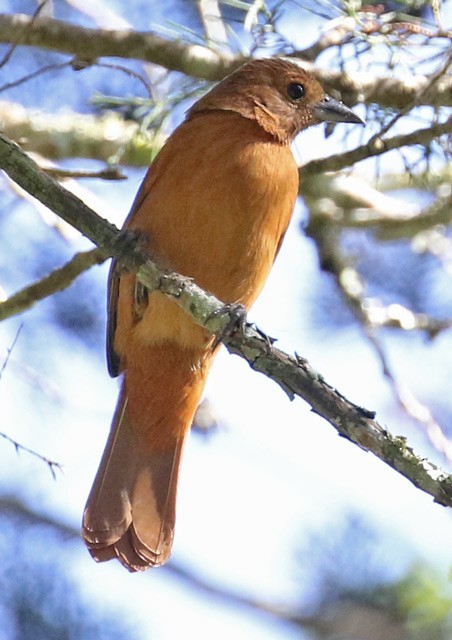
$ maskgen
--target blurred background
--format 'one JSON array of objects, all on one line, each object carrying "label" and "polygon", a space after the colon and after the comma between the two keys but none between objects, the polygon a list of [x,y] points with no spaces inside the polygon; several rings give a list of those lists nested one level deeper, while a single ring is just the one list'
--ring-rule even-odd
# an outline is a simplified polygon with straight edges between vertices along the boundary
[{"label": "blurred background", "polygon": [[[232,638],[360,640],[451,639],[452,514],[375,457],[342,438],[300,399],[291,402],[279,387],[224,350],[216,361],[182,467],[174,556],[164,568],[130,576],[117,562],[95,565],[79,537],[81,515],[106,439],[119,385],[107,375],[105,360],[105,293],[108,264],[88,269],[67,288],[0,323],[0,640]],[[449,78],[451,4],[418,0],[388,3],[224,0],[56,0],[40,3],[30,0],[3,0],[0,17],[0,118],[2,129],[44,166],[61,169],[63,183],[114,224],[122,225],[151,157],[215,74],[187,74],[137,59],[76,57],[67,54],[72,44],[24,46],[27,30],[59,20],[93,29],[152,31],[170,44],[201,45],[229,61],[242,56],[294,55],[338,74],[327,89],[343,88],[342,96],[368,123],[367,127],[312,128],[293,144],[299,165],[358,147],[386,128],[393,137],[446,122],[451,106],[435,97],[435,87],[419,101],[387,96],[384,78],[413,84],[418,76]],[[450,194],[448,133],[362,161],[316,183],[306,178],[291,226],[267,286],[249,317],[285,350],[302,355],[349,399],[377,413],[377,420],[393,433],[404,436],[417,453],[450,471],[452,426],[451,237],[447,216],[416,226],[426,209]],[[3,176],[0,182],[0,298],[4,299],[62,265],[91,244]],[[6,14],[36,16],[11,37]],[[353,94],[352,81],[363,78],[376,83],[373,93]],[[108,167],[116,179],[106,181],[99,173]]]}]

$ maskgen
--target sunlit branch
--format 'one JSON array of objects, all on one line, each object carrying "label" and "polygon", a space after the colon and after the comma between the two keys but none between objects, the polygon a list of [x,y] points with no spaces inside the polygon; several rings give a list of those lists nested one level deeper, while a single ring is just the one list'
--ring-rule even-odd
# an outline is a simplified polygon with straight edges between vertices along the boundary
[{"label": "sunlit branch", "polygon": [[300,192],[311,212],[311,220],[321,223],[328,222],[339,228],[370,229],[381,240],[391,240],[403,238],[412,238],[425,231],[430,231],[438,225],[449,225],[452,220],[452,197],[446,188],[444,196],[440,196],[431,204],[423,208],[418,205],[383,195],[357,176],[346,176],[330,174],[311,174],[311,163],[309,163],[309,173],[305,174],[305,167],[301,168]]},{"label": "sunlit branch", "polygon": [[205,34],[207,41],[215,46],[226,46],[228,41],[228,36],[225,24],[222,17],[218,0],[197,0],[198,9],[204,29]]},{"label": "sunlit branch", "polygon": [[208,47],[195,44],[184,43],[179,40],[169,40],[149,32],[138,32],[130,30],[109,30],[88,28],[49,18],[38,18],[33,21],[31,17],[23,14],[0,14],[0,42],[34,46],[76,56],[83,60],[95,60],[101,57],[117,57],[129,59],[139,59],[161,65],[169,69],[180,71],[189,75],[209,80],[219,80],[240,63],[224,53],[220,55]]}]

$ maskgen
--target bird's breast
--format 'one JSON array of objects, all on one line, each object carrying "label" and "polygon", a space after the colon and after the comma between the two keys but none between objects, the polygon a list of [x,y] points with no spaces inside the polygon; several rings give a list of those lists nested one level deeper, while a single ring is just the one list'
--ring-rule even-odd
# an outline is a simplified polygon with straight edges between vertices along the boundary
[{"label": "bird's breast", "polygon": [[155,166],[150,169],[148,192],[144,182],[145,193],[140,208],[133,220],[133,225],[148,232],[151,252],[164,266],[193,278],[198,284],[226,302],[240,301],[246,305],[252,304],[263,286],[291,217],[298,189],[298,174],[296,165],[289,147],[275,142],[262,132],[256,123],[234,114],[208,114],[183,124],[173,135],[159,156]]}]

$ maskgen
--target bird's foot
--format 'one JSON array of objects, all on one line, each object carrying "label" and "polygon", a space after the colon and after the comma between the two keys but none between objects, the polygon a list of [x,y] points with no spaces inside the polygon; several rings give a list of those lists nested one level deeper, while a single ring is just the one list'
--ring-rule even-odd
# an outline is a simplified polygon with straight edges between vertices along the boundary
[{"label": "bird's foot", "polygon": [[123,228],[120,232],[116,241],[116,243],[118,250],[118,258],[125,257],[130,257],[131,253],[139,253],[148,250],[149,242],[149,237],[147,233],[139,229]]},{"label": "bird's foot", "polygon": [[239,331],[243,334],[247,318],[247,313],[245,308],[242,304],[234,303],[227,303],[218,309],[212,312],[206,321],[223,316],[228,316],[228,321],[226,325],[216,336],[211,349],[215,349],[223,340],[229,338]]},{"label": "bird's foot", "polygon": [[251,326],[262,339],[265,340],[267,349],[267,353],[270,353],[271,349],[276,341],[277,341],[277,339],[272,337],[267,334],[256,325],[253,323]]}]

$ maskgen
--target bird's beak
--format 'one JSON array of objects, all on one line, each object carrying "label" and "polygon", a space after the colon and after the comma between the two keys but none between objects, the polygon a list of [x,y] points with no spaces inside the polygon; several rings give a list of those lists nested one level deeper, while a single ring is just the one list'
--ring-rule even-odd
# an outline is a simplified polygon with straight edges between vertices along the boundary
[{"label": "bird's beak", "polygon": [[315,105],[314,110],[315,115],[320,121],[329,122],[357,123],[365,125],[365,122],[349,108],[341,102],[334,99],[327,95],[323,99]]}]

